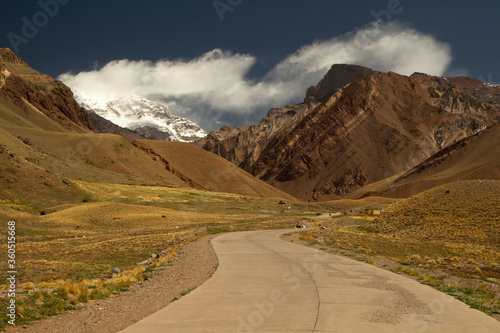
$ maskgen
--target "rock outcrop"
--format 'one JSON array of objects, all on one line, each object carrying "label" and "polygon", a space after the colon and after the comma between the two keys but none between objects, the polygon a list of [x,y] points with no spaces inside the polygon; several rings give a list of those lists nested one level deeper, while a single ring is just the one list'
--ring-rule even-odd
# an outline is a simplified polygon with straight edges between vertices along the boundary
[{"label": "rock outcrop", "polygon": [[139,139],[143,139],[147,138],[140,135],[134,131],[119,126],[104,118],[93,112],[88,112],[88,115],[95,133],[107,133],[120,135],[129,141],[132,142]]},{"label": "rock outcrop", "polygon": [[313,86],[307,89],[304,101],[305,103],[318,102],[323,102],[348,84],[367,76],[377,73],[377,71],[361,66],[345,64],[335,64],[330,69],[317,86]]},{"label": "rock outcrop", "polygon": [[500,84],[485,82],[473,78],[461,76],[457,77],[438,77],[420,73],[415,73],[410,77],[414,80],[425,85],[437,86],[435,85],[443,86],[448,88],[454,86],[460,89],[474,97],[484,102],[492,104],[500,104]]},{"label": "rock outcrop", "polygon": [[238,127],[223,126],[218,132],[212,131],[204,138],[194,143],[206,150],[213,152],[223,157],[247,171],[251,170],[262,152],[270,143],[278,132],[282,133],[294,127],[306,114],[347,84],[377,72],[361,66],[339,64],[341,65],[333,65],[317,86],[313,86],[308,89],[303,103],[299,104],[286,105],[280,108],[269,109],[267,116],[257,125]]},{"label": "rock outcrop", "polygon": [[31,68],[11,50],[3,47],[0,51],[0,95],[18,107],[26,112],[39,111],[67,129],[77,132],[90,132],[93,128],[86,112],[74,100],[72,91],[60,81],[36,71]]},{"label": "rock outcrop", "polygon": [[411,78],[393,73],[380,73],[357,66],[335,65],[318,85],[307,90],[306,102],[295,107],[298,111],[286,119],[286,112],[279,112],[279,118],[271,112],[259,125],[240,128],[223,128],[218,132],[212,132],[204,141],[198,142],[202,147],[222,156],[263,180],[301,199],[326,200],[342,197],[368,184],[386,179],[409,170],[436,153],[454,143],[477,133],[498,122],[500,108],[474,97],[465,90],[443,80],[417,74]]}]

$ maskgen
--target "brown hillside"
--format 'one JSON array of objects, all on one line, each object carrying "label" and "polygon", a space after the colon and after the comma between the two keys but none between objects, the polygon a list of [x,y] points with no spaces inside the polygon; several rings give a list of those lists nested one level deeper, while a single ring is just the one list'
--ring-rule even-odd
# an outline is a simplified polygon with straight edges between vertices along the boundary
[{"label": "brown hillside", "polygon": [[383,213],[373,224],[378,231],[414,240],[445,240],[452,243],[473,244],[479,247],[485,246],[499,252],[500,248],[500,181],[463,181],[437,187],[391,205]]},{"label": "brown hillside", "polygon": [[128,141],[121,136],[109,134],[95,134],[63,133],[6,126],[4,129],[27,144],[30,149],[36,151],[40,165],[56,173],[75,179],[111,183],[134,184],[154,184],[186,186],[181,180],[156,164],[145,154],[136,148]]},{"label": "brown hillside", "polygon": [[47,75],[42,74],[29,67],[28,65],[9,49],[5,48],[0,48],[0,95],[21,109],[28,113],[32,112],[35,110],[41,112],[57,123],[68,129],[78,132],[89,132],[92,128],[91,124],[86,112],[77,104],[70,89],[61,82]]},{"label": "brown hillside", "polygon": [[192,144],[186,143],[149,140],[137,140],[133,144],[138,148],[145,152],[160,165],[174,174],[192,187],[200,189],[206,189],[212,191],[232,193],[249,196],[262,197],[273,197],[293,200],[293,197],[259,180],[221,157],[206,151]]},{"label": "brown hillside", "polygon": [[61,202],[81,202],[85,197],[85,193],[71,183],[66,179],[42,167],[39,162],[19,140],[0,128],[0,202],[7,204],[14,204],[27,203],[35,207],[44,207],[58,204]]},{"label": "brown hillside", "polygon": [[430,93],[428,89],[407,77],[392,73],[372,75],[350,84],[308,114],[291,130],[282,135],[277,135],[257,160],[251,173],[285,191],[303,199],[333,199],[347,194],[365,185],[382,180],[406,171],[454,142],[479,132],[492,124],[499,113],[498,109],[482,102],[454,87],[436,89]]},{"label": "brown hillside", "polygon": [[[132,184],[151,184],[187,186],[183,181],[155,163],[146,155],[120,136],[95,134],[71,121],[62,114],[56,114],[57,119],[31,104],[24,103],[28,98],[21,98],[17,101],[24,101],[19,106],[0,95],[0,145],[6,153],[2,154],[2,168],[0,177],[5,183],[1,193],[2,199],[8,202],[17,202],[30,205],[46,207],[57,203],[81,201],[86,194],[74,186],[67,184],[76,179],[109,183]],[[20,59],[12,53],[2,49],[0,66],[7,62],[10,69],[15,69],[23,75],[42,75],[30,68]],[[24,83],[22,93],[32,96],[37,96],[38,100],[50,106],[50,92],[37,91],[30,83],[18,77],[18,81]],[[20,92],[12,90],[12,85],[4,84],[2,88],[14,92],[13,96],[21,96]],[[59,101],[64,104],[65,99]],[[67,179],[65,184],[61,181]],[[9,79],[15,74],[10,74]],[[71,103],[67,106],[71,109]]]},{"label": "brown hillside", "polygon": [[5,126],[22,127],[26,128],[41,129],[49,131],[64,132],[68,132],[70,130],[55,122],[47,116],[34,108],[29,108],[22,110],[1,96],[0,97],[0,125]]},{"label": "brown hillside", "polygon": [[398,176],[368,185],[352,193],[348,197],[357,198],[369,195],[380,195],[390,197],[408,197],[412,195],[439,185],[461,180],[487,179],[500,180],[500,150],[496,148],[500,146],[500,124],[497,124],[468,138],[459,141],[440,151],[408,171]]},{"label": "brown hillside", "polygon": [[259,124],[241,127],[233,127],[225,126],[216,132],[211,132],[204,138],[194,143],[200,147],[223,157],[246,171],[250,172],[259,157],[276,135],[283,135],[294,127],[302,120],[304,116],[347,84],[377,72],[360,66],[341,64],[334,64],[318,84],[309,88],[304,99],[304,103],[288,105],[280,108],[273,108],[269,110],[267,116],[262,119]]}]

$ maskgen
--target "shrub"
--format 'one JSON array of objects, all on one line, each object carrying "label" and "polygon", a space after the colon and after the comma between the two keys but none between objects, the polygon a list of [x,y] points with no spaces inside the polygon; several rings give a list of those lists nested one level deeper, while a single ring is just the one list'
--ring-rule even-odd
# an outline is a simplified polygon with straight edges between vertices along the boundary
[{"label": "shrub", "polygon": [[25,283],[20,286],[21,288],[22,289],[27,290],[31,290],[35,289],[35,287],[34,283],[30,282],[26,282],[28,283]]}]

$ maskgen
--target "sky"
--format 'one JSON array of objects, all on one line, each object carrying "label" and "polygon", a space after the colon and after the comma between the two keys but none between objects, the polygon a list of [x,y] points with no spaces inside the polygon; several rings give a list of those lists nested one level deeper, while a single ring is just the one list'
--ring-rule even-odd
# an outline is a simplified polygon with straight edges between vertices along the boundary
[{"label": "sky", "polygon": [[415,72],[452,76],[464,75],[495,83],[500,82],[499,56],[500,52],[498,17],[500,2],[493,0],[353,0],[349,1],[303,0],[109,0],[17,0],[2,3],[3,14],[0,24],[0,46],[12,49],[34,69],[60,79],[78,93],[86,93],[102,97],[129,94],[139,95],[165,104],[176,114],[198,122],[206,131],[215,130],[224,125],[238,126],[258,123],[270,108],[301,102],[308,87],[317,84],[334,63],[351,63],[382,71],[393,71],[407,76]]}]

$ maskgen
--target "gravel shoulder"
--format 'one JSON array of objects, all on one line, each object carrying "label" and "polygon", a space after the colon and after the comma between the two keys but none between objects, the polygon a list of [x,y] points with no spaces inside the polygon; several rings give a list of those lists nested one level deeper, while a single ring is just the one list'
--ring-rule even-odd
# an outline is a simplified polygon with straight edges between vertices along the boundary
[{"label": "gravel shoulder", "polygon": [[180,298],[181,294],[196,288],[212,276],[218,265],[218,259],[209,241],[216,236],[212,235],[203,237],[184,246],[180,250],[178,255],[172,258],[169,265],[149,274],[149,278],[141,283],[135,284],[128,291],[107,299],[91,301],[81,310],[68,312],[58,316],[52,317],[25,327],[16,327],[8,328],[6,332],[49,332],[53,333],[64,332],[100,333],[115,332],[125,328],[170,304],[175,297]]}]

